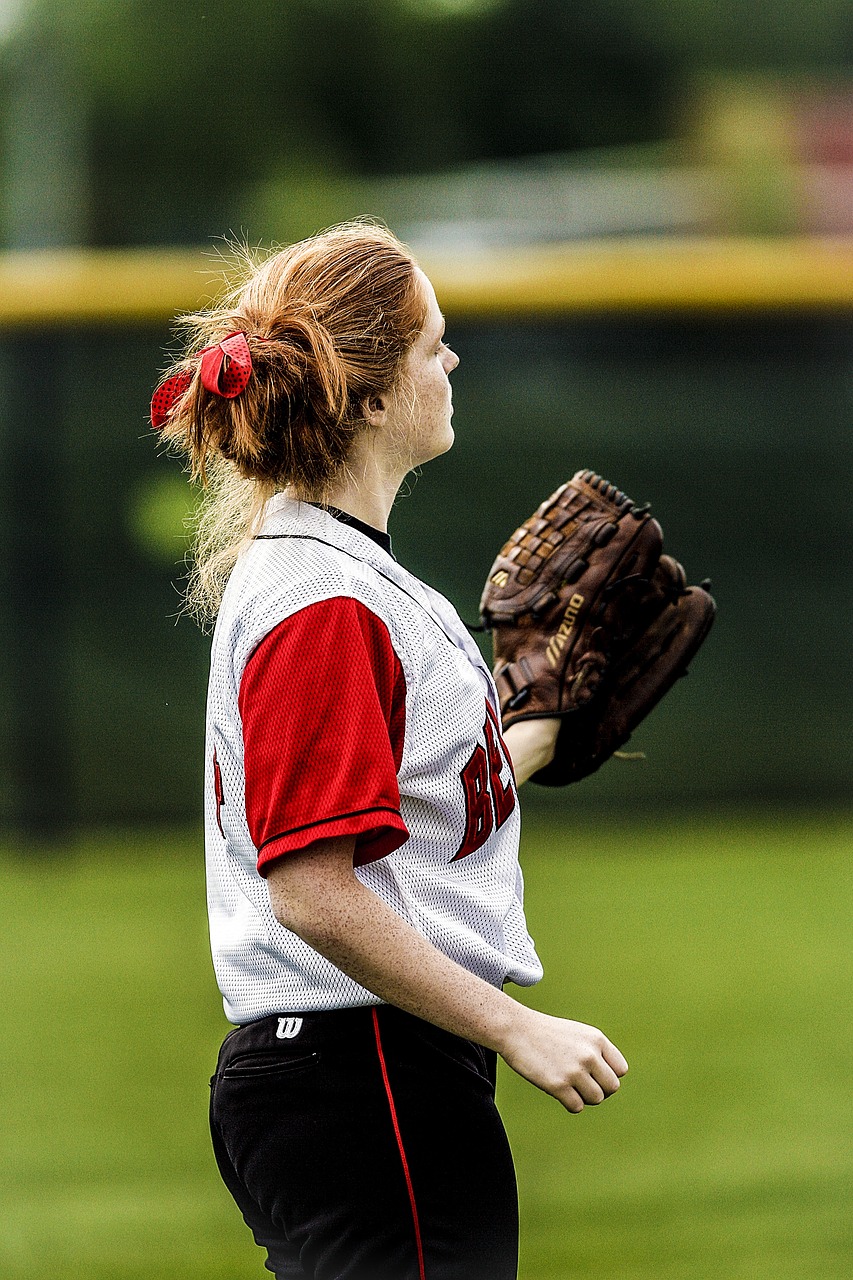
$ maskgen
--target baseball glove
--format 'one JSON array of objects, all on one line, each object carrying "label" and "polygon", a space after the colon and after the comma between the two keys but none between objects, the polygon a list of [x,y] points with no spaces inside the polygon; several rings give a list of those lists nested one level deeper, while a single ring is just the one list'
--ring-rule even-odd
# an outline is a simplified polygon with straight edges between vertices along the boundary
[{"label": "baseball glove", "polygon": [[504,729],[527,718],[561,717],[554,761],[533,775],[533,781],[550,786],[570,784],[592,773],[624,745],[635,728],[683,674],[708,633],[715,614],[715,603],[704,586],[688,586],[682,565],[662,552],[663,530],[647,511],[592,471],[583,470],[552,494],[504,545],[491,570],[480,603],[481,622],[493,633],[494,669]]}]

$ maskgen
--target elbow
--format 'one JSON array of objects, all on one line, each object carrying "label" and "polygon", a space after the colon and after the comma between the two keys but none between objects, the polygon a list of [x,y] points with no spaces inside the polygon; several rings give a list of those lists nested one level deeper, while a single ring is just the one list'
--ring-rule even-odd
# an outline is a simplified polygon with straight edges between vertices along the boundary
[{"label": "elbow", "polygon": [[288,899],[279,894],[273,895],[270,891],[269,895],[271,908],[278,924],[292,932],[298,932],[299,917],[300,913]]},{"label": "elbow", "polygon": [[316,949],[322,950],[325,938],[333,937],[361,890],[353,869],[354,838],[316,843],[303,850],[286,854],[272,863],[266,877],[271,908],[278,923],[301,938]]},{"label": "elbow", "polygon": [[308,941],[307,935],[315,933],[324,909],[318,895],[314,895],[313,901],[306,895],[301,894],[298,890],[279,883],[273,886],[268,882],[268,891],[271,907],[276,920],[281,926]]},{"label": "elbow", "polygon": [[336,958],[348,931],[348,913],[341,910],[338,904],[320,896],[315,900],[307,902],[299,898],[278,898],[273,906],[273,912],[278,923],[320,954],[328,958]]},{"label": "elbow", "polygon": [[336,894],[324,886],[277,885],[273,887],[268,885],[270,902],[273,913],[278,923],[317,950],[323,951],[341,926],[341,917],[346,914],[345,905]]}]

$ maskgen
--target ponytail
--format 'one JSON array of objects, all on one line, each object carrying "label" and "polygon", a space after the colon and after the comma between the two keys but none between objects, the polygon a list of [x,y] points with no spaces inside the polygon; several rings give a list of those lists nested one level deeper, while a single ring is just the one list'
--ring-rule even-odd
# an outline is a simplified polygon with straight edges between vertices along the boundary
[{"label": "ponytail", "polygon": [[[285,487],[300,499],[321,501],[344,466],[355,438],[366,428],[363,405],[371,396],[392,390],[399,381],[403,359],[426,321],[426,301],[416,276],[416,264],[406,248],[384,227],[359,222],[339,226],[273,255],[253,268],[217,309],[181,318],[179,324],[187,336],[188,355],[174,367],[154,398],[162,437],[187,457],[191,474],[205,489],[194,540],[187,606],[202,622],[215,616],[230,568],[259,523],[266,500]],[[203,375],[204,356],[217,347],[218,378]],[[247,376],[229,364],[228,349],[246,354]]]}]

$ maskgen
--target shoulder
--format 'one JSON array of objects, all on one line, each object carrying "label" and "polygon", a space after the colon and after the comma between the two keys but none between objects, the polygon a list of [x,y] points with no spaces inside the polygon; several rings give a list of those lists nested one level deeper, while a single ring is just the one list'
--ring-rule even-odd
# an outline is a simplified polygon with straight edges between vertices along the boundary
[{"label": "shoulder", "polygon": [[336,630],[351,627],[372,629],[371,618],[382,624],[405,665],[421,645],[424,623],[417,601],[406,589],[410,577],[390,556],[368,538],[308,504],[279,500],[234,569],[222,602],[214,638],[214,663],[228,661],[239,678],[249,657],[267,635],[289,619],[310,609],[305,635],[313,628],[322,639],[325,624],[333,623]]},{"label": "shoulder", "polygon": [[354,596],[340,595],[318,600],[285,617],[266,633],[248,655],[243,671],[243,684],[254,682],[258,673],[274,668],[280,674],[289,669],[300,672],[309,685],[323,678],[333,687],[338,687],[352,670],[372,670],[376,677],[389,670],[395,674],[401,665],[388,628],[382,619]]}]

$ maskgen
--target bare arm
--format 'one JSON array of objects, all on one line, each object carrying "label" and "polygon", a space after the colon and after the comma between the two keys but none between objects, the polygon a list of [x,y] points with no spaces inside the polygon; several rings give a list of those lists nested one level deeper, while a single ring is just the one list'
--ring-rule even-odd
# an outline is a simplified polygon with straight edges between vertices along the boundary
[{"label": "bare arm", "polygon": [[503,732],[503,737],[512,758],[517,785],[520,786],[536,772],[550,763],[553,759],[560,722],[559,718],[540,718],[518,722]]},{"label": "bare arm", "polygon": [[585,1104],[598,1104],[619,1088],[619,1078],[629,1069],[620,1051],[596,1028],[532,1011],[445,956],[356,878],[353,868],[354,837],[320,841],[302,851],[286,855],[273,864],[268,876],[268,889],[275,917],[352,978],[380,998],[453,1033],[496,1050],[514,1070],[557,1099],[571,1112],[580,1112]]}]

